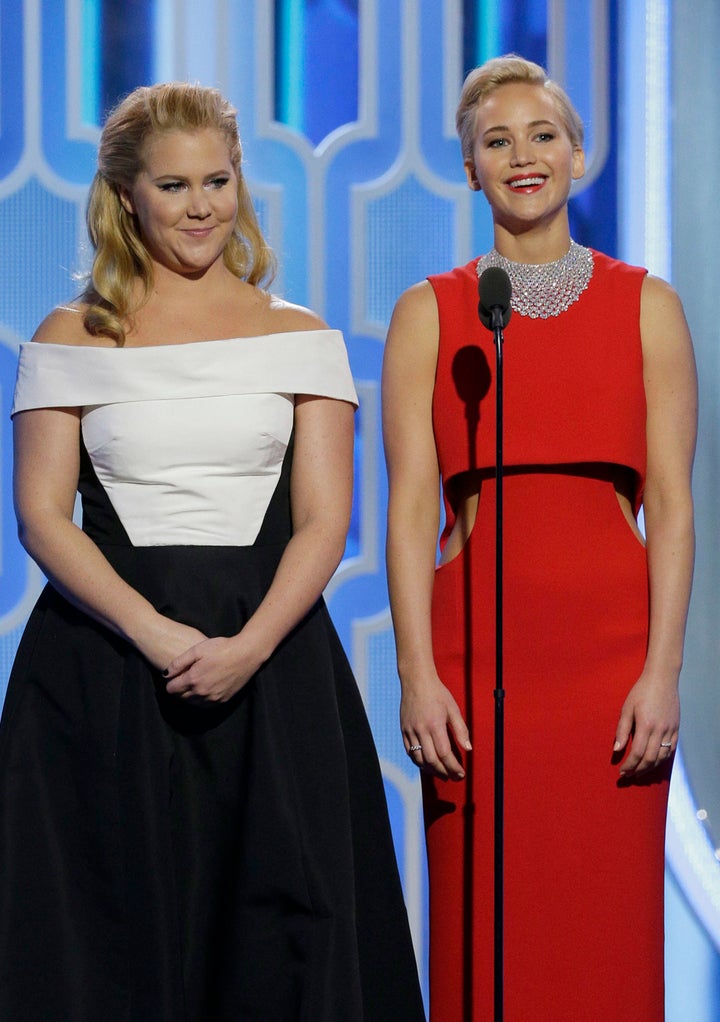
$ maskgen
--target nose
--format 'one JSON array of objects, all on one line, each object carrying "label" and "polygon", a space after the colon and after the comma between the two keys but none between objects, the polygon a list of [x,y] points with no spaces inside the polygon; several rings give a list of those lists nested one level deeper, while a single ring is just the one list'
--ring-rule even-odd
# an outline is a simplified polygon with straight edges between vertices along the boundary
[{"label": "nose", "polygon": [[531,142],[524,140],[519,140],[514,144],[511,155],[511,164],[515,166],[525,166],[535,162],[535,154]]},{"label": "nose", "polygon": [[211,213],[209,199],[203,187],[199,189],[194,189],[189,193],[188,202],[187,215],[192,218],[201,219],[207,218]]}]

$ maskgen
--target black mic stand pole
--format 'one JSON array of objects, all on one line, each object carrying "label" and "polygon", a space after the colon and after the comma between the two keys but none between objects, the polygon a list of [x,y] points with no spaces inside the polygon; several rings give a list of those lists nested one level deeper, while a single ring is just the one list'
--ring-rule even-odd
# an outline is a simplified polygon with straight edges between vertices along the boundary
[{"label": "black mic stand pole", "polygon": [[496,503],[495,612],[496,616],[495,639],[496,668],[495,673],[496,686],[494,692],[495,709],[494,756],[494,1022],[503,1022],[504,966],[504,707],[505,691],[503,685],[503,433],[503,309],[496,304],[491,310],[496,356]]},{"label": "black mic stand pole", "polygon": [[494,1022],[503,1022],[504,973],[504,714],[505,690],[503,686],[503,480],[504,476],[503,455],[503,347],[504,341],[503,330],[511,316],[511,283],[507,272],[499,267],[488,267],[480,276],[478,313],[483,324],[493,331],[496,354],[496,500],[495,626],[494,753],[494,948]]}]

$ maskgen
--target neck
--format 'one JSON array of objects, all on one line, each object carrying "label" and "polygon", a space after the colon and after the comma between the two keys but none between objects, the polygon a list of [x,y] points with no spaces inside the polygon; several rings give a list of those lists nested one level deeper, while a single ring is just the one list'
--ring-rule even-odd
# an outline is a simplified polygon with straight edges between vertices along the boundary
[{"label": "neck", "polygon": [[521,263],[540,264],[554,261],[566,254],[570,246],[571,240],[567,217],[564,222],[516,233],[497,223],[494,226],[494,245],[497,251],[507,259]]},{"label": "neck", "polygon": [[156,280],[163,282],[163,286],[211,286],[218,279],[228,272],[224,264],[222,256],[218,256],[213,262],[208,265],[192,270],[167,265],[153,260],[153,271]]},{"label": "neck", "polygon": [[225,266],[221,258],[202,271],[184,273],[176,271],[162,264],[153,263],[153,296],[166,301],[195,303],[214,300],[218,294],[223,292],[226,287],[235,283],[237,279]]}]

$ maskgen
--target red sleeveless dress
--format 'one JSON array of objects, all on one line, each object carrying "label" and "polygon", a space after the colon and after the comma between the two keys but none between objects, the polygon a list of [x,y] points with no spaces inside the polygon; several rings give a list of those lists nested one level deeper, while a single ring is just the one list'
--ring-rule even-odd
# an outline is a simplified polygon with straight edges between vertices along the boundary
[{"label": "red sleeveless dress", "polygon": [[[643,271],[594,252],[594,275],[580,299],[557,318],[533,319],[514,313],[504,335],[504,564],[505,810],[505,1022],[660,1022],[664,1017],[663,962],[664,835],[670,765],[637,783],[620,783],[612,747],[620,709],[644,664],[648,631],[648,582],[645,549],[624,518],[610,479],[597,466],[625,465],[635,474],[635,507],[641,504],[646,461],[644,393],[639,318]],[[431,1022],[485,1022],[493,1017],[493,736],[495,669],[495,360],[492,334],[478,322],[476,261],[431,279],[440,310],[440,340],[433,417],[447,515],[446,538],[453,525],[452,480],[470,469],[485,470],[474,531],[460,554],[437,570],[433,598],[433,644],[439,675],[454,695],[469,726],[474,751],[465,757],[467,776],[460,784],[422,778],[430,878]],[[585,462],[588,471],[567,470]]]}]

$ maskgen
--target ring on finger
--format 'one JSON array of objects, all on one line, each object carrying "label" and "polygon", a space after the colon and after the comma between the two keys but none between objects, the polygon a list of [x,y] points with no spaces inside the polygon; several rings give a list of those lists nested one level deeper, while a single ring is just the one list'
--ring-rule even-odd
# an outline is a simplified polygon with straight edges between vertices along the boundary
[{"label": "ring on finger", "polygon": [[672,742],[661,742],[660,744],[660,748],[664,748],[671,749],[672,747]]},{"label": "ring on finger", "polygon": [[409,754],[415,752],[422,751],[422,745],[418,744],[417,745],[413,745],[409,746],[408,751]]}]

